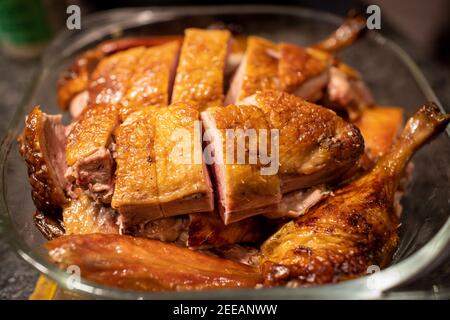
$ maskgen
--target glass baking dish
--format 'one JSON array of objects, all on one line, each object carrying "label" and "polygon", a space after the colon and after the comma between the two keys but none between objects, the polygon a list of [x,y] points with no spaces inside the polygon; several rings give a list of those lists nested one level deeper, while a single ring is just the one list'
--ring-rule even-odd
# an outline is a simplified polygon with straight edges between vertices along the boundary
[{"label": "glass baking dish", "polygon": [[[370,276],[333,285],[305,288],[238,289],[202,292],[160,293],[134,292],[107,287],[84,280],[78,283],[69,280],[70,275],[49,262],[43,247],[45,240],[33,224],[32,213],[34,209],[24,163],[19,156],[16,138],[22,129],[24,117],[37,103],[48,113],[60,113],[56,103],[56,83],[59,73],[70,64],[76,55],[104,40],[120,36],[181,34],[186,27],[204,27],[214,24],[223,24],[245,34],[259,35],[277,41],[284,41],[306,45],[322,38],[337,27],[342,22],[342,18],[330,14],[294,7],[262,6],[216,7],[140,8],[112,10],[83,18],[81,31],[65,31],[58,35],[43,56],[41,70],[33,80],[8,130],[0,150],[0,169],[1,175],[0,196],[1,230],[6,238],[12,243],[18,254],[44,274],[53,279],[63,288],[73,285],[72,291],[97,298],[144,299],[206,298],[211,299],[231,298],[264,299],[350,298],[354,299],[428,297],[428,292],[396,292],[391,289],[423,275],[446,257],[450,238],[449,200],[450,182],[450,155],[449,130],[418,152],[414,159],[415,168],[413,180],[403,201],[403,210],[400,246],[395,255],[391,266]],[[360,71],[379,104],[404,106],[408,116],[419,106],[428,100],[439,102],[429,85],[416,65],[401,48],[377,33],[369,32],[367,36],[339,54],[343,59]],[[432,297],[448,297],[450,290],[444,286]]]}]

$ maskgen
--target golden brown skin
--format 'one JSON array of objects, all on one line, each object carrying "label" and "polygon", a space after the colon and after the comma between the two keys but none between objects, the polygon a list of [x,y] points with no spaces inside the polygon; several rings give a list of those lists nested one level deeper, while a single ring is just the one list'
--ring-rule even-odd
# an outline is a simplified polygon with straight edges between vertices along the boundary
[{"label": "golden brown skin", "polygon": [[245,75],[243,80],[241,92],[237,99],[240,100],[255,93],[255,92],[259,90],[278,89],[278,83],[277,74],[278,70],[277,59],[272,55],[270,53],[277,50],[276,45],[265,39],[258,37],[250,36],[252,37],[248,37],[245,68]]},{"label": "golden brown skin", "polygon": [[134,70],[138,64],[140,59],[148,49],[144,47],[137,47],[116,53],[101,60],[92,74],[92,79],[89,84],[88,90],[89,96],[88,105],[117,104],[125,97],[127,91],[130,86],[129,82],[134,73]]},{"label": "golden brown skin", "polygon": [[280,89],[287,92],[291,92],[293,91],[308,80],[319,75],[327,70],[332,63],[333,57],[328,53],[310,48],[304,48],[288,43],[279,43],[278,48],[280,57],[278,65],[278,71],[280,82]]},{"label": "golden brown skin", "polygon": [[[200,138],[194,135],[194,121],[200,118],[195,106],[179,103],[166,107],[149,107],[133,113],[119,126],[116,136],[117,148],[117,156],[116,185],[111,206],[125,216],[127,223],[134,225],[159,218],[195,212],[210,212],[213,208],[213,198],[212,191],[205,167],[202,163]],[[189,133],[190,139],[186,141],[191,148],[188,152],[187,159],[177,157],[177,145],[181,142],[181,138],[187,138]],[[197,148],[199,157],[198,162],[192,157]]]},{"label": "golden brown skin", "polygon": [[51,241],[47,245],[49,252],[50,258],[62,268],[72,265],[80,266],[82,276],[86,279],[109,286],[142,291],[170,291],[203,290],[233,288],[252,288],[261,282],[261,276],[254,268],[227,260],[203,254],[199,252],[158,241],[119,235],[101,234],[94,234],[90,235],[82,235],[64,236]]},{"label": "golden brown skin", "polygon": [[88,88],[89,81],[91,80],[91,74],[101,59],[117,52],[135,47],[143,46],[148,47],[157,46],[172,41],[177,41],[181,40],[181,36],[161,36],[157,37],[149,37],[123,38],[105,41],[94,48],[82,54],[70,65],[68,69],[62,72],[58,80],[58,89],[57,93],[59,106],[65,111],[68,107],[70,102],[75,96],[77,94]]},{"label": "golden brown skin", "polygon": [[111,206],[122,213],[136,211],[136,207],[146,207],[146,212],[142,212],[142,218],[140,218],[141,214],[135,212],[130,219],[135,219],[135,213],[138,221],[144,221],[149,214],[154,218],[160,218],[164,216],[159,205],[156,169],[156,158],[154,150],[155,132],[154,123],[156,122],[153,110],[141,110],[133,113],[116,130],[116,159],[117,166],[115,174],[115,187]]},{"label": "golden brown skin", "polygon": [[[220,198],[220,202],[224,209],[220,212],[225,224],[229,224],[247,217],[265,212],[266,208],[271,205],[276,205],[281,199],[279,178],[276,174],[268,175],[261,175],[261,170],[264,166],[255,155],[255,163],[251,163],[249,140],[245,140],[246,145],[244,157],[245,163],[238,164],[238,139],[234,138],[234,157],[227,156],[226,129],[240,130],[252,129],[258,138],[260,129],[267,130],[267,138],[268,150],[270,150],[270,126],[262,111],[254,106],[238,106],[230,105],[226,107],[209,108],[201,114],[204,126],[212,135],[211,139],[214,146],[214,163],[213,168],[215,175],[217,188]],[[257,147],[255,138],[253,148]]]},{"label": "golden brown skin", "polygon": [[[194,104],[179,102],[163,108],[155,109],[154,114],[157,120],[154,124],[156,133],[154,147],[158,188],[158,197],[164,217],[195,212],[209,212],[213,210],[213,193],[206,166],[203,162],[201,150],[200,126],[196,133],[195,121],[199,121],[199,113]],[[186,157],[180,157],[180,142],[186,143],[187,151]]]},{"label": "golden brown skin", "polygon": [[[39,106],[35,106],[28,115],[25,122],[25,128],[18,140],[20,144],[20,152],[22,157],[26,162],[28,170],[29,179],[32,189],[32,197],[37,209],[45,214],[50,213],[59,212],[62,206],[67,200],[64,191],[64,187],[61,183],[62,179],[58,178],[58,170],[63,170],[64,164],[60,163],[62,169],[58,169],[58,165],[55,160],[51,159],[51,148],[53,147],[56,152],[57,145],[52,146],[51,138],[58,138],[54,132],[46,132],[51,124],[49,118],[50,117],[58,118],[58,124],[62,123],[60,117],[56,116],[48,116],[42,112]],[[61,143],[65,145],[65,136],[62,132],[60,139],[64,139]]]},{"label": "golden brown skin", "polygon": [[144,107],[154,105],[161,105],[163,106],[168,104],[172,86],[176,64],[180,47],[180,42],[176,41],[172,41],[161,45],[149,48],[143,47],[137,47],[116,53],[101,60],[92,75],[92,81],[90,82],[88,91],[89,95],[88,104],[92,105],[103,104],[120,104],[120,110],[122,119],[126,118],[128,114],[140,107]]},{"label": "golden brown skin", "polygon": [[155,106],[157,105],[164,106],[168,105],[173,82],[178,55],[180,48],[180,42],[175,41],[162,45],[146,49],[138,61],[134,69],[133,75],[128,79],[129,85],[128,89],[121,103],[123,105],[121,113],[126,115],[130,113],[138,107]]},{"label": "golden brown skin", "polygon": [[115,129],[119,122],[119,115],[117,107],[113,105],[95,105],[84,110],[77,122],[74,125],[69,134],[67,139],[66,158],[67,164],[70,166],[74,165],[78,160],[88,157],[101,148],[107,148],[111,140],[111,135]]},{"label": "golden brown skin", "polygon": [[354,123],[360,130],[364,138],[366,149],[372,158],[377,159],[388,151],[395,140],[395,139],[401,130],[403,122],[403,108],[399,107],[375,106],[371,108],[365,108],[362,112],[360,118]]},{"label": "golden brown skin", "polygon": [[364,141],[358,129],[353,125],[346,122],[329,109],[308,102],[298,97],[280,91],[266,90],[244,100],[242,104],[256,105],[264,114],[271,128],[279,129],[280,135],[279,151],[280,165],[279,174],[282,181],[282,193],[323,183],[331,180],[353,165],[364,151]]},{"label": "golden brown skin", "polygon": [[226,30],[205,30],[192,28],[186,30],[173,90],[172,102],[194,103],[200,110],[212,106],[223,105],[224,96],[223,93],[223,83],[226,60],[228,53],[231,36],[230,32]]},{"label": "golden brown skin", "polygon": [[437,106],[431,103],[422,107],[407,123],[400,137],[387,154],[382,157],[374,168],[366,175],[336,191],[333,196],[315,206],[304,216],[285,225],[262,245],[261,269],[263,273],[266,285],[280,285],[292,281],[297,285],[322,284],[354,278],[366,274],[368,266],[375,265],[385,267],[390,261],[399,241],[398,233],[400,222],[394,211],[394,195],[407,162],[416,150],[435,135],[444,129],[450,120],[450,115],[441,114]]}]

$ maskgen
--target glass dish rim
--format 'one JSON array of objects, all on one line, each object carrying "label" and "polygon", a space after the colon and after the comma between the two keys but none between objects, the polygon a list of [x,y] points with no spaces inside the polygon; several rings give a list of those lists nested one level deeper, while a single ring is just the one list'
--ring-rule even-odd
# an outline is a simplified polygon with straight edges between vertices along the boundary
[{"label": "glass dish rim", "polygon": [[[225,290],[193,292],[140,292],[108,287],[82,279],[75,283],[69,282],[70,275],[34,252],[20,237],[12,225],[6,201],[6,163],[8,154],[15,140],[22,116],[37,85],[53,65],[75,52],[70,46],[61,52],[57,50],[58,46],[69,38],[69,31],[65,30],[56,37],[44,54],[37,74],[32,81],[7,130],[0,149],[0,232],[21,257],[45,275],[54,280],[63,288],[85,295],[101,298],[128,299],[243,299],[247,298],[258,299],[315,299],[319,298],[334,299],[350,298],[355,299],[398,298],[416,297],[428,298],[428,291],[390,293],[386,295],[387,290],[411,280],[420,272],[431,267],[450,244],[450,217],[434,237],[421,248],[403,260],[381,271],[369,276],[335,284],[306,288],[229,289]],[[96,39],[112,33],[115,24],[121,23],[124,29],[160,21],[165,21],[185,15],[226,14],[238,13],[253,14],[275,14],[322,19],[335,23],[341,21],[342,17],[326,12],[291,6],[262,6],[254,5],[228,6],[186,7],[146,7],[113,9],[92,14],[83,18],[83,29],[92,27],[95,31],[84,32],[78,39],[82,44],[72,42],[72,46],[82,47]],[[425,77],[413,60],[399,45],[375,32],[370,32],[369,36],[380,45],[386,46],[395,53],[408,69],[419,87],[428,99],[437,102],[442,112],[444,110]],[[434,297],[450,297],[450,289],[438,293]],[[447,135],[450,136],[450,128],[447,128]],[[52,58],[56,53],[59,59]],[[368,281],[373,285],[368,287]]]}]

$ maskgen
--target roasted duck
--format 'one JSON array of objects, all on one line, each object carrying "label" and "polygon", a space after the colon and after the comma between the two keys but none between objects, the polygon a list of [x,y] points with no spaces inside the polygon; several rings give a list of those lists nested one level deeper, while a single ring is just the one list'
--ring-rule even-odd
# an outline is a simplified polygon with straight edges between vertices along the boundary
[{"label": "roasted duck", "polygon": [[423,107],[409,120],[401,135],[397,137],[402,125],[402,108],[376,106],[359,73],[338,59],[334,53],[355,41],[366,23],[358,17],[350,17],[330,37],[308,47],[273,42],[259,37],[233,36],[228,30],[188,28],[183,36],[120,39],[109,41],[81,55],[61,77],[58,86],[58,101],[63,110],[70,109],[73,121],[65,126],[60,115],[47,115],[36,106],[28,115],[23,133],[19,138],[20,151],[27,164],[33,199],[37,209],[32,218],[47,239],[50,258],[62,267],[77,264],[87,279],[122,288],[147,291],[186,290],[285,285],[308,285],[341,281],[363,275],[371,264],[387,266],[399,240],[398,197],[402,191],[406,164],[414,151],[445,127],[450,119],[431,104]]},{"label": "roasted duck", "polygon": [[365,22],[360,16],[348,18],[340,28],[327,38],[311,47],[305,48],[287,43],[276,44],[258,37],[249,37],[246,51],[241,63],[232,80],[225,100],[225,104],[235,104],[259,91],[266,90],[281,90],[293,94],[311,102],[321,101],[323,105],[341,112],[345,112],[350,119],[354,120],[359,117],[361,110],[373,104],[373,99],[369,91],[363,82],[358,72],[340,61],[332,53],[337,50],[351,44],[365,28]]},{"label": "roasted duck", "polygon": [[[202,120],[211,137],[215,160],[213,166],[221,204],[223,208],[222,213],[225,225],[252,215],[274,211],[281,199],[281,195],[296,190],[329,182],[354,165],[364,150],[364,143],[357,127],[347,123],[330,110],[307,102],[299,98],[282,92],[267,90],[243,100],[239,106],[233,106],[210,108],[202,113]],[[226,158],[229,154],[226,143],[226,129],[247,129],[268,130],[276,129],[280,132],[276,142],[280,154],[274,159],[279,169],[276,174],[261,175],[261,164],[239,164]]]},{"label": "roasted duck", "polygon": [[443,115],[435,104],[430,103],[420,108],[408,121],[400,136],[388,153],[381,158],[370,172],[357,180],[335,191],[333,196],[315,206],[305,215],[286,224],[261,246],[261,267],[266,285],[275,285],[290,283],[294,285],[322,284],[354,278],[366,274],[370,265],[377,265],[383,268],[389,263],[398,244],[400,221],[394,210],[394,195],[407,163],[415,151],[437,134],[443,130],[450,121],[450,115]]},{"label": "roasted duck", "polygon": [[259,272],[251,267],[184,248],[158,241],[119,235],[92,234],[84,235],[63,236],[46,244],[51,258],[63,268],[72,265],[76,265],[80,267],[82,275],[90,280],[115,287],[145,291],[175,291],[254,287],[262,281]]}]

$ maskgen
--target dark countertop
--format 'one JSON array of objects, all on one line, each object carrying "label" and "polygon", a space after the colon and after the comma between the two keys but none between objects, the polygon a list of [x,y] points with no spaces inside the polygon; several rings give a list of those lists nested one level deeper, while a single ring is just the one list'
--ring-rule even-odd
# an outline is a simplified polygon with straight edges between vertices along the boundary
[{"label": "dark countertop", "polygon": [[[5,131],[8,126],[16,108],[19,104],[33,74],[38,69],[38,61],[19,61],[8,58],[0,51],[0,137],[3,137]],[[27,299],[33,289],[39,273],[27,263],[18,257],[0,237],[0,299]],[[411,54],[420,67],[431,84],[442,104],[449,110],[450,106],[450,70],[449,68],[431,61],[425,57],[417,56],[413,54],[415,52],[413,44],[409,43],[401,39],[395,39],[407,52]],[[403,289],[416,290],[433,290],[433,284],[437,281],[442,282],[450,286],[450,259],[448,259],[433,272],[422,279],[419,279],[405,287]]]},{"label": "dark countertop", "polygon": [[[19,104],[33,74],[38,68],[38,61],[17,61],[7,58],[0,50],[0,97],[0,135],[2,139],[16,108]],[[32,267],[18,256],[0,236],[0,299],[27,299],[31,293],[39,274],[37,270]]]}]

